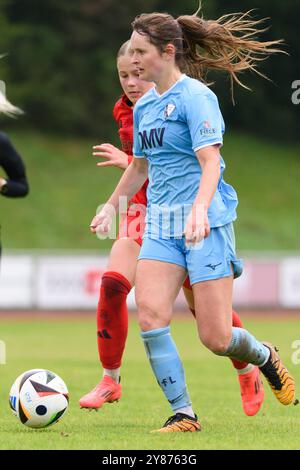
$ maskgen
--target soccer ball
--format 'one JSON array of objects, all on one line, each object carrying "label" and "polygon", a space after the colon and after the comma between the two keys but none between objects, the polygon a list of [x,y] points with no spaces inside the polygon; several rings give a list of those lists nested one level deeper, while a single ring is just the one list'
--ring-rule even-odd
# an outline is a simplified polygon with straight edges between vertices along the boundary
[{"label": "soccer ball", "polygon": [[46,427],[55,423],[64,415],[68,407],[68,390],[63,380],[56,373],[42,369],[34,369],[25,372],[18,376],[11,388],[9,398],[9,403],[13,413],[24,425],[33,428],[41,428]]}]

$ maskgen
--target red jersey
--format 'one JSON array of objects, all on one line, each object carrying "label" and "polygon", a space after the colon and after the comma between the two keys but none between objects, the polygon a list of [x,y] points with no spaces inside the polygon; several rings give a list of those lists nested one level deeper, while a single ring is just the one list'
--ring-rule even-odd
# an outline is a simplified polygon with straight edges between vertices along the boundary
[{"label": "red jersey", "polygon": [[[119,135],[121,142],[122,146],[122,150],[128,155],[128,163],[130,164],[133,158],[132,152],[133,142],[133,111],[132,104],[124,94],[117,102],[114,107],[113,112],[113,116],[119,127]],[[148,179],[142,187],[133,197],[130,201],[128,205],[135,204],[140,204],[147,205],[147,199],[146,192],[148,184]]]}]

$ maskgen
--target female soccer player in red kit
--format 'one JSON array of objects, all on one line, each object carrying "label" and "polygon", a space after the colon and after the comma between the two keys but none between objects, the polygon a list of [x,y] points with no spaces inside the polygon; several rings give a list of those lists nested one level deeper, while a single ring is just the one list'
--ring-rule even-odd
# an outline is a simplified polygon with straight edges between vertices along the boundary
[{"label": "female soccer player in red kit", "polygon": [[[120,224],[119,236],[112,248],[110,255],[107,269],[102,278],[97,314],[98,346],[99,356],[104,370],[102,379],[96,387],[89,393],[81,398],[79,403],[81,407],[98,409],[106,402],[113,402],[121,398],[120,370],[121,362],[127,336],[128,324],[127,296],[134,285],[137,261],[141,246],[144,227],[144,210],[147,204],[146,190],[148,183],[147,181],[129,203],[129,207],[126,218]],[[119,126],[119,134],[122,145],[122,151],[110,144],[104,144],[94,147],[94,155],[103,157],[107,160],[96,165],[101,166],[115,166],[125,170],[132,160],[133,128],[133,107],[139,98],[151,88],[153,84],[139,79],[137,71],[131,60],[128,41],[121,48],[117,57],[117,64],[120,81],[124,94],[114,107],[113,114],[115,119]],[[232,359],[233,366],[237,369],[244,413],[250,416],[255,415],[259,410],[263,401],[264,393],[258,367]],[[194,313],[194,301],[191,286],[187,277],[183,287],[190,310]],[[232,325],[238,327],[243,326],[237,313],[233,311],[232,316]],[[92,225],[97,216],[93,220]]]}]

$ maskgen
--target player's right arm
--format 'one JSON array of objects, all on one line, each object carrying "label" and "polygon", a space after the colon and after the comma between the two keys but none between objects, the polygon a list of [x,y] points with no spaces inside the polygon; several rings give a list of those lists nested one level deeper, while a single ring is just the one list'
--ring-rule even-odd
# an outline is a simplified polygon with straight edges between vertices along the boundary
[{"label": "player's right arm", "polygon": [[106,159],[106,161],[97,163],[97,166],[102,167],[113,166],[125,170],[128,166],[130,162],[127,154],[116,147],[109,143],[104,143],[104,144],[93,146],[93,156],[98,156]]},{"label": "player's right arm", "polygon": [[129,201],[138,191],[143,185],[148,177],[148,163],[146,158],[133,158],[132,162],[128,167],[121,178],[115,190],[105,205],[101,210],[93,219],[91,223],[90,228],[93,233],[99,232],[106,233],[109,231],[112,218],[119,208],[119,198],[122,196],[126,196]]},{"label": "player's right arm", "polygon": [[148,162],[144,153],[140,146],[139,135],[139,121],[137,109],[136,107],[133,114],[134,122],[134,144],[133,148],[134,158],[122,176],[115,190],[107,202],[101,210],[93,219],[90,226],[91,231],[94,233],[98,232],[107,233],[110,229],[112,219],[115,215],[119,207],[119,201],[121,196],[125,197],[129,200],[138,192],[148,178]]}]

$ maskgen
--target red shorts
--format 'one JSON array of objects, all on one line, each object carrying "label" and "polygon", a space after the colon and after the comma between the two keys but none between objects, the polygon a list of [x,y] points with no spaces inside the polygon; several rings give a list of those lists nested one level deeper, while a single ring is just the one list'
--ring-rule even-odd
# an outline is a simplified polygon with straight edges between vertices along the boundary
[{"label": "red shorts", "polygon": [[126,215],[122,215],[120,221],[119,226],[119,230],[118,239],[125,238],[129,238],[133,240],[141,246],[142,244],[142,237],[144,233],[145,227],[145,223],[146,207],[142,205],[136,204],[132,204],[128,209]]}]

